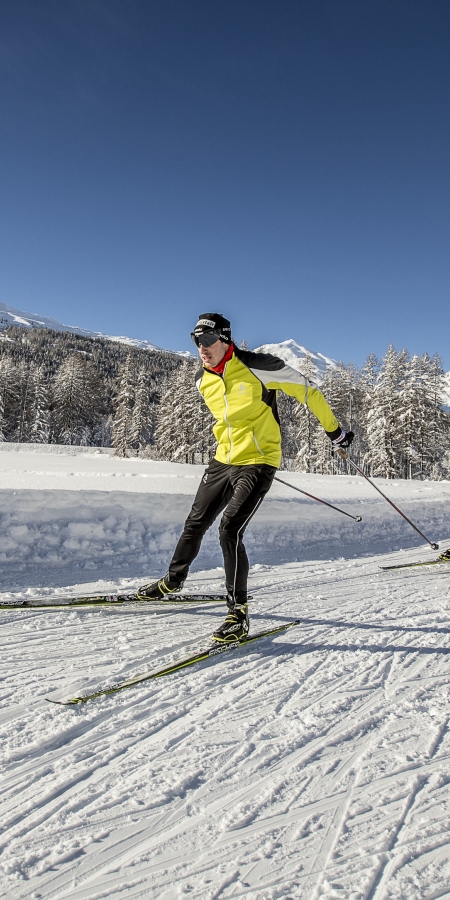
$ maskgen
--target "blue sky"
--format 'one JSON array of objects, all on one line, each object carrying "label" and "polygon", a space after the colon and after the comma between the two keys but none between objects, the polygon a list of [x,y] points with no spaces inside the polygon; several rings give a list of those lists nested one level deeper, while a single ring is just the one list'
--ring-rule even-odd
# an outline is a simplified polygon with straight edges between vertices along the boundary
[{"label": "blue sky", "polygon": [[1,140],[0,151],[0,300],[13,306],[95,330],[144,338],[170,349],[191,349],[189,335],[198,313],[215,310],[231,317],[237,341],[245,338],[251,346],[290,338],[332,357],[361,364],[371,350],[381,356],[390,342],[414,352],[439,352],[450,369],[449,326],[450,4],[433,0],[235,0],[5,0],[0,5]]}]

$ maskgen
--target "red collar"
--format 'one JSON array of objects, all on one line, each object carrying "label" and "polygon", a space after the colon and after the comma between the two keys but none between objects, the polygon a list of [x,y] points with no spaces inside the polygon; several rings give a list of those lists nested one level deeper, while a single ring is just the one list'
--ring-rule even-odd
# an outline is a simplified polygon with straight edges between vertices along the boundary
[{"label": "red collar", "polygon": [[231,343],[226,353],[221,361],[218,366],[214,367],[206,367],[211,371],[222,376],[223,374],[226,363],[231,359],[234,351],[234,345],[235,344]]}]

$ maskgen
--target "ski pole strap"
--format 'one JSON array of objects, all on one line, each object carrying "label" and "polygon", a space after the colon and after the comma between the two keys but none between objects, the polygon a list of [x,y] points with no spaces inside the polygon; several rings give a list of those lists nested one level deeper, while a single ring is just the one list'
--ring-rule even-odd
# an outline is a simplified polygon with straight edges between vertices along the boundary
[{"label": "ski pole strap", "polygon": [[287,486],[310,498],[339,512],[351,518],[357,522],[362,522],[362,516],[354,516],[346,512],[324,500],[316,497],[309,493],[300,489],[292,484],[288,483],[276,476],[275,475],[274,480]]},{"label": "ski pole strap", "polygon": [[386,496],[381,490],[348,456],[343,449],[337,448],[337,451],[341,457],[348,461],[353,468],[364,478],[368,481],[377,492],[401,515],[422,538],[430,545],[433,550],[439,550],[439,544],[430,541],[410,519],[397,507],[395,503]]}]

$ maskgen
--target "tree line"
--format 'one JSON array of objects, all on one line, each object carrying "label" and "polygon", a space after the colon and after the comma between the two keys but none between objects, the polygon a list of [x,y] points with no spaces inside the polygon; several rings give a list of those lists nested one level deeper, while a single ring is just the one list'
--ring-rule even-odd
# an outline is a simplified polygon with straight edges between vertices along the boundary
[{"label": "tree line", "polygon": [[[117,445],[119,451],[140,450],[152,441],[156,420],[156,411],[171,373],[181,365],[182,360],[174,354],[129,347],[121,343],[37,328],[29,331],[13,325],[0,333],[0,441],[8,441],[106,446]],[[131,418],[123,420],[124,384],[128,380],[132,395]],[[121,436],[125,427],[127,431],[126,447]]]},{"label": "tree line", "polygon": [[[26,330],[13,326],[0,333],[0,440],[7,441],[113,446],[118,455],[137,454],[174,461],[206,463],[214,454],[213,420],[195,385],[194,375],[199,363],[170,353],[142,350],[114,342],[43,329]],[[406,350],[398,352],[391,345],[381,361],[371,354],[362,369],[341,363],[326,370],[320,387],[343,427],[356,432],[351,455],[370,474],[390,478],[442,479],[450,476],[450,416],[443,406],[444,374],[439,356],[410,356]],[[333,475],[346,471],[346,464],[338,455],[332,455],[330,441],[309,409],[280,391],[278,399],[283,443],[282,468]],[[315,368],[308,356],[302,363],[303,374],[314,382]]]},{"label": "tree line", "polygon": [[[439,355],[411,355],[404,349],[399,352],[391,345],[380,361],[371,353],[361,369],[340,363],[336,368],[328,368],[320,386],[342,427],[355,433],[351,456],[369,474],[386,478],[423,479],[437,480],[450,477],[450,416],[444,407],[444,373]],[[331,450],[329,441],[310,410],[280,394],[280,408],[284,432],[283,451],[285,467],[302,471],[335,474],[348,470],[345,462]],[[304,367],[306,376],[313,366],[306,358]]]}]

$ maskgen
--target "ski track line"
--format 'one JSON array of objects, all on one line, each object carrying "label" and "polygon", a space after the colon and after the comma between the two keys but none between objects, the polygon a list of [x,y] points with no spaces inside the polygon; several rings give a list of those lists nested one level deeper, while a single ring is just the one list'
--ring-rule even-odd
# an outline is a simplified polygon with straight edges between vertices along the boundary
[{"label": "ski track line", "polygon": [[[89,768],[78,778],[83,780],[90,779],[90,787],[100,779],[111,777],[111,763],[120,761],[122,756],[127,753],[127,763],[131,762],[132,758],[131,748],[136,744],[136,751],[140,753],[149,745],[160,742],[160,732],[169,728],[171,732],[175,732],[179,726],[180,710],[170,712],[170,717],[154,727],[151,735],[147,735],[143,743],[141,734],[133,737],[126,733],[122,739],[123,746],[119,746],[116,752],[98,762],[94,768]],[[64,757],[67,752],[67,745],[70,739],[84,737],[87,730],[92,731],[88,741],[84,741],[83,746],[84,751],[88,750],[90,744],[94,744],[99,756],[103,748],[98,749],[98,736],[92,728],[91,720],[84,728],[74,727],[61,741],[62,745],[58,750],[51,762],[47,760],[41,773],[37,773],[31,763],[27,768],[30,773],[31,782],[36,788],[36,777],[43,777],[50,772],[53,773],[56,760]],[[71,781],[67,785],[63,783],[56,791],[40,801],[33,800],[32,813],[39,806],[46,805],[65,792],[65,798],[61,802],[66,805],[68,796],[71,796]],[[211,711],[209,701],[201,701],[195,709],[185,710],[185,715],[197,715],[203,709],[208,710],[210,717],[221,714],[230,704],[230,700],[222,701],[217,710]],[[23,823],[26,813],[21,809],[9,823],[3,818],[3,832],[14,827],[15,821]],[[104,747],[108,748],[108,736],[115,733],[115,728],[112,724],[109,733],[103,732],[101,736]],[[107,712],[103,712],[94,723],[95,728],[110,718]],[[23,833],[29,833],[30,829],[42,825],[41,817],[33,826],[29,822],[24,826]],[[55,808],[48,812],[47,818],[54,815],[61,806],[58,801]],[[194,729],[192,727],[183,740],[189,740]],[[17,800],[13,797],[11,802],[17,812]],[[76,747],[72,746],[70,752],[76,751]],[[165,734],[166,743],[170,735]],[[4,816],[8,809],[6,805]],[[101,769],[107,770],[102,774]],[[14,837],[20,836],[14,833]],[[132,706],[131,701],[128,706]]]},{"label": "ski track line", "polygon": [[365,900],[383,900],[386,896],[385,889],[392,876],[395,872],[402,864],[402,854],[397,858],[394,851],[398,838],[410,812],[415,803],[417,797],[426,785],[426,781],[420,776],[416,776],[411,789],[407,796],[400,815],[390,836],[388,842],[386,849],[380,854],[380,858],[370,885],[369,891],[366,895]]},{"label": "ski track line", "polygon": [[[281,822],[280,823],[281,825]],[[275,823],[274,822],[274,824],[275,824]],[[241,836],[242,838],[242,835]]]},{"label": "ski track line", "polygon": [[[319,854],[314,861],[314,868],[320,871],[319,877],[313,884],[313,877],[304,886],[308,893],[312,888],[311,900],[317,900],[324,879],[329,865],[333,861],[333,856],[345,827],[349,810],[362,773],[362,763],[369,750],[379,738],[379,732],[374,735],[369,735],[359,752],[354,754],[347,764],[346,770],[353,769],[355,773],[353,781],[349,787],[345,802],[339,806],[339,816],[337,816],[337,810],[332,823],[337,819],[336,826],[332,835],[326,837]],[[382,690],[386,693],[386,683],[390,676],[393,666],[388,664],[385,668],[382,680]],[[344,773],[341,766],[336,773],[336,779],[339,775],[341,781]],[[364,712],[368,701],[358,709],[360,715]]]},{"label": "ski track line", "polygon": [[[309,758],[314,758],[319,750],[323,752],[328,746],[334,747],[339,737],[346,739],[351,736],[357,731],[363,731],[380,722],[382,718],[378,719],[372,715],[368,715],[378,704],[382,696],[383,687],[376,689],[373,696],[363,701],[360,707],[352,712],[351,716],[355,719],[362,714],[369,716],[361,721],[355,721],[353,727],[339,721],[336,725],[332,725],[328,731],[321,733],[318,737],[290,755],[289,760],[289,766],[290,770],[301,764],[305,764]],[[237,801],[242,802],[249,789],[244,788],[241,792],[231,798],[225,806],[221,804],[222,810],[235,805]],[[267,779],[273,779],[274,773],[285,766],[284,760],[271,768],[270,774],[258,784],[260,788]],[[238,830],[240,835],[246,834],[264,827],[264,822],[259,819],[255,826],[249,826],[245,829]],[[275,825],[275,820],[282,821],[284,814],[277,817],[271,817],[267,822],[268,827]],[[221,838],[221,845],[230,839],[229,832]],[[303,808],[297,808],[292,815],[303,815]],[[210,810],[213,814],[216,810],[214,803]],[[327,800],[322,802],[328,803],[331,801]]]},{"label": "ski track line", "polygon": [[[126,747],[123,749],[117,749],[116,757],[120,755],[124,752],[129,751],[130,746],[129,741],[128,736],[126,742]],[[219,715],[217,714],[229,705],[229,700],[225,703],[221,703],[217,709],[214,712],[215,715]],[[205,701],[201,706],[205,707],[205,711],[207,710],[211,716],[210,701]],[[111,758],[102,762],[102,767],[106,766],[111,763]],[[191,714],[198,715],[198,709],[191,711]],[[167,728],[167,721],[161,725],[161,728]],[[99,717],[100,721],[105,719],[105,715]],[[155,735],[152,735],[152,740],[154,740]],[[20,818],[23,818],[23,814],[22,812]],[[79,729],[73,729],[73,731],[77,731]],[[103,739],[105,739],[105,735],[102,735]],[[89,775],[85,775],[84,777],[89,777]],[[139,736],[136,741],[140,740]],[[63,790],[64,786],[60,789]],[[91,725],[93,723],[88,723]],[[158,731],[161,729],[159,727]],[[35,783],[34,786],[35,789]]]},{"label": "ski track line", "polygon": [[[347,794],[340,795],[335,799],[338,801],[338,805],[332,816],[332,821],[329,825],[327,832],[327,841],[322,849],[324,853],[329,853],[329,848],[330,840],[335,844],[336,838],[332,833],[330,836],[330,830],[338,813],[342,816],[350,801],[347,789]],[[309,818],[320,809],[333,812],[334,803],[319,801],[314,804],[310,805],[303,811],[306,818]],[[347,764],[346,769],[350,768],[354,766],[355,760],[360,758],[366,752],[365,749],[357,754],[353,753],[346,762]],[[286,821],[289,827],[290,823],[285,814],[280,817],[280,826],[286,829]],[[262,888],[267,886],[267,881],[263,884],[255,885],[255,889],[261,890]],[[215,853],[215,848],[212,848],[206,852],[208,856]],[[271,880],[270,884],[278,884],[280,880],[280,876],[279,875],[275,881]],[[240,840],[242,836],[239,831],[235,840]],[[295,818],[298,822],[298,811],[296,811]],[[186,877],[191,877],[192,873],[191,873]],[[297,882],[298,880],[298,873],[296,869],[297,875]],[[342,802],[342,797],[344,798],[344,802]],[[284,876],[284,881],[287,881]]]},{"label": "ski track line", "polygon": [[[381,856],[368,894],[365,900],[383,900],[387,897],[386,888],[393,875],[400,869],[405,861],[409,861],[409,854],[405,854],[404,845],[400,845],[400,835],[403,828],[411,818],[412,810],[417,800],[430,786],[430,776],[418,773],[415,777],[410,791],[407,797],[402,811],[394,830],[389,839],[388,844]],[[443,739],[448,727],[448,715],[439,727],[428,748],[428,761],[432,762],[437,750]],[[395,850],[399,844],[399,851]]]},{"label": "ski track line", "polygon": [[[423,682],[421,678],[419,682],[418,678],[415,683],[407,685],[410,692],[418,689],[423,688]],[[280,710],[287,706],[291,700],[293,695],[291,694],[284,702],[282,697],[280,700]],[[389,695],[389,700],[392,702],[398,692],[394,685],[392,695]],[[438,740],[436,747],[441,743],[444,738],[445,734],[445,728],[443,728],[440,738]],[[318,669],[324,669],[324,659],[318,664]],[[384,648],[379,648],[381,652],[385,653],[390,651],[389,647]],[[239,839],[241,832],[238,828],[236,834],[235,840]],[[346,676],[347,683],[351,678],[351,673],[347,673],[347,678]],[[271,662],[276,661],[276,656],[281,654],[276,654],[275,657],[271,657]],[[209,851],[211,854],[216,852],[216,847]],[[334,815],[337,815],[338,811],[341,807],[337,807],[335,811]],[[187,735],[181,740],[185,741],[189,739]],[[312,700],[309,706],[313,705],[313,704],[318,701]],[[419,667],[420,660],[416,660],[415,663]],[[436,676],[430,676],[430,678],[435,679],[438,677]],[[136,890],[141,890],[141,889],[136,886]],[[404,698],[402,694],[401,700],[403,701]],[[263,667],[265,662],[261,661]],[[423,668],[423,663],[419,668]],[[238,676],[236,676],[235,680],[238,680]],[[193,710],[193,715],[197,713]],[[136,739],[137,742],[139,740],[139,736]],[[236,751],[237,754],[239,752],[239,748]],[[432,657],[435,661],[436,656]],[[363,646],[358,649],[364,649]],[[267,667],[267,660],[265,660],[266,665]],[[346,626],[351,628],[353,626],[349,625],[351,626]],[[135,705],[130,703],[130,706]],[[441,766],[443,761],[440,761]],[[339,692],[336,690],[336,694]],[[319,742],[321,739],[319,736]],[[258,785],[258,789],[261,787]],[[191,802],[195,802],[195,798],[194,800]],[[176,727],[174,730],[177,731]],[[193,855],[196,856],[195,852]],[[289,759],[289,756],[286,758]],[[226,888],[222,888],[222,890],[224,889]],[[273,775],[273,768],[272,773]],[[272,671],[273,674],[273,668]],[[134,888],[133,891],[134,894]],[[185,801],[180,801],[183,802]],[[167,860],[166,863],[167,865]],[[192,821],[192,817],[191,818]]]},{"label": "ski track line", "polygon": [[346,822],[349,808],[353,798],[354,790],[358,783],[361,773],[361,765],[369,747],[374,741],[373,735],[369,735],[358,753],[354,755],[347,768],[354,771],[354,777],[348,787],[344,801],[338,804],[330,823],[318,855],[314,859],[314,869],[319,871],[319,878],[312,874],[302,886],[312,900],[317,900],[329,864],[333,857],[334,850],[338,844]]}]

